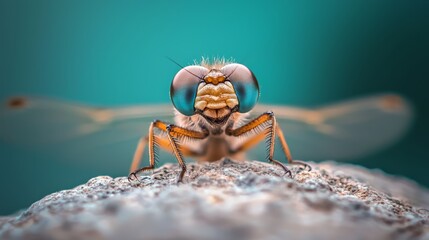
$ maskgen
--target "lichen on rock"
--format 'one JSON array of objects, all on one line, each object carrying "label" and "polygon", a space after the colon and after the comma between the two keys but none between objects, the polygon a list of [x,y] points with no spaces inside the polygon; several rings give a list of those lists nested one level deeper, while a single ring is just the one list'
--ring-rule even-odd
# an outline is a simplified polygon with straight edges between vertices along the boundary
[{"label": "lichen on rock", "polygon": [[17,215],[0,218],[0,239],[265,239],[429,239],[428,219],[429,215],[429,192],[411,181],[351,165],[343,165],[332,162],[318,163],[311,163],[313,170],[309,172],[292,166],[293,179],[289,178],[278,166],[256,161],[236,162],[226,159],[215,163],[205,164],[188,164],[188,171],[184,179],[185,183],[177,185],[176,178],[180,168],[176,165],[168,164],[141,178],[142,183],[130,183],[126,177],[113,178],[106,176],[95,177],[85,184],[49,195],[35,203],[26,210]]}]

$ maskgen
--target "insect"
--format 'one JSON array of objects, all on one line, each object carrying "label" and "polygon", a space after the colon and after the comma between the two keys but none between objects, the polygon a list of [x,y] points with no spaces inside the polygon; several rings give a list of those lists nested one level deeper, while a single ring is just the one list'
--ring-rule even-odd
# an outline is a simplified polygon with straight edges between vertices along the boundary
[{"label": "insect", "polygon": [[[132,165],[129,180],[136,177],[139,172],[154,169],[156,160],[155,150],[158,146],[168,151],[172,151],[182,169],[178,177],[178,182],[182,182],[186,169],[184,157],[188,156],[197,158],[201,161],[212,162],[226,156],[234,156],[246,151],[263,139],[268,143],[268,161],[281,167],[287,174],[291,175],[290,170],[282,163],[274,158],[275,139],[278,137],[285,155],[290,164],[299,164],[312,169],[309,165],[300,161],[293,160],[292,156],[281,127],[277,124],[275,114],[271,111],[267,111],[252,119],[248,120],[248,112],[254,108],[259,98],[259,84],[251,70],[242,64],[218,62],[213,64],[192,65],[182,68],[175,76],[170,87],[170,97],[175,108],[175,124],[170,124],[160,120],[153,121],[149,128],[149,134],[141,139],[138,145]],[[146,144],[148,145],[149,157],[149,166],[137,169]],[[156,135],[154,130],[160,130],[161,134]],[[192,144],[180,144],[180,142],[192,142]],[[237,139],[241,140],[239,144],[234,144]]]},{"label": "insect", "polygon": [[[309,166],[303,162],[294,160],[289,150],[289,144],[296,158],[315,161],[330,159],[339,160],[356,159],[389,146],[401,137],[409,127],[412,120],[413,114],[410,104],[401,96],[389,93],[359,98],[316,108],[304,108],[283,106],[257,105],[259,94],[259,86],[255,76],[247,66],[236,63],[221,62],[210,64],[206,62],[182,68],[175,76],[171,85],[170,93],[174,108],[170,105],[138,106],[111,108],[97,108],[62,101],[30,96],[9,98],[0,108],[0,140],[3,146],[13,144],[20,147],[22,153],[28,153],[30,159],[35,159],[36,152],[52,163],[60,161],[66,162],[69,171],[76,171],[83,166],[97,173],[119,174],[126,161],[133,160],[129,177],[133,179],[142,171],[153,169],[155,165],[160,148],[171,151],[183,169],[176,180],[182,181],[186,170],[185,157],[193,157],[200,161],[213,161],[229,155],[236,159],[255,159],[260,160],[268,156],[268,160],[279,166],[289,173],[288,168],[279,161],[275,156],[286,156],[289,162]],[[149,165],[139,168],[146,144],[149,152]],[[268,153],[263,148],[263,144],[256,144],[267,138]],[[172,158],[167,155],[158,158],[162,164]],[[275,146],[275,139],[279,139],[281,148]],[[1,158],[9,158],[5,153],[0,151]],[[13,174],[9,171],[2,171],[3,175]],[[26,180],[19,178],[15,182],[22,181],[24,186]],[[49,171],[61,177],[65,174]],[[16,168],[27,170],[17,163]]]}]

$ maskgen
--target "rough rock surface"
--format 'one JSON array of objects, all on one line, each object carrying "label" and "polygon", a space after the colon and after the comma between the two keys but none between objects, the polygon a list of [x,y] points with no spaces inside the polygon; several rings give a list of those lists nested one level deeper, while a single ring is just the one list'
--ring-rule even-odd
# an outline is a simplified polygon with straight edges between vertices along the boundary
[{"label": "rough rock surface", "polygon": [[178,165],[166,165],[156,170],[153,174],[141,177],[142,183],[130,184],[126,177],[113,178],[106,176],[97,177],[80,186],[48,195],[18,215],[0,218],[0,239],[429,239],[428,217],[429,213],[429,192],[411,181],[358,167],[328,162],[319,164],[311,163],[313,169],[310,173],[293,166],[293,179],[289,178],[279,167],[265,163],[249,161],[240,163],[226,160],[215,163],[202,165],[189,164],[184,184],[175,185],[176,177],[179,170]]}]

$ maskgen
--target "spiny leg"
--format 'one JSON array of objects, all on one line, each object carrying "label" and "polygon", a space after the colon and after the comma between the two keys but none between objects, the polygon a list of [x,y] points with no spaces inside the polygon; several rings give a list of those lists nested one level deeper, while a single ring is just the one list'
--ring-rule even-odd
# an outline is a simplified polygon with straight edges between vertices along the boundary
[{"label": "spiny leg", "polygon": [[[130,173],[127,180],[131,181],[133,177],[134,178],[138,180],[137,174],[143,171],[151,170],[155,168],[155,157],[154,150],[155,146],[154,137],[155,139],[154,132],[154,122],[152,122],[149,128],[149,132],[148,136],[141,138],[137,146],[133,159],[130,169]],[[148,166],[138,169],[138,167],[140,164],[144,151],[145,147],[148,142],[149,146],[149,166]]]},{"label": "spiny leg", "polygon": [[169,124],[166,129],[169,142],[172,147],[173,152],[182,170],[181,171],[177,180],[178,183],[181,182],[186,171],[186,165],[181,152],[179,151],[177,142],[175,141],[177,140],[172,137],[172,128]]},{"label": "spiny leg", "polygon": [[[137,174],[143,171],[150,170],[154,169],[155,165],[155,156],[154,152],[156,146],[160,146],[162,148],[166,150],[172,150],[176,157],[182,169],[177,182],[181,182],[186,171],[186,167],[185,163],[183,159],[183,155],[188,156],[197,156],[200,154],[187,147],[183,146],[179,146],[176,141],[176,138],[184,137],[188,137],[194,139],[203,139],[207,137],[208,133],[207,131],[201,132],[190,130],[170,124],[167,124],[161,121],[157,120],[152,122],[149,128],[149,135],[139,141],[130,170],[131,172],[128,178],[130,181],[132,176],[137,179]],[[148,141],[149,147],[149,157],[150,165],[136,170],[137,169],[144,151],[145,146]],[[154,127],[162,131],[167,133],[167,139],[162,138],[154,135]]]},{"label": "spiny leg", "polygon": [[[132,178],[137,179],[137,174],[144,171],[154,169],[156,160],[156,156],[154,154],[155,160],[151,161],[150,165],[139,169],[139,167],[143,153],[144,153],[144,149],[148,141],[148,136],[141,138],[137,147],[134,158],[132,164],[130,168],[130,174],[128,178],[131,182]],[[159,136],[154,136],[154,148],[159,146],[162,149],[168,152],[173,152],[173,148],[171,146],[169,139]],[[184,156],[191,157],[196,157],[202,155],[198,152],[196,152],[186,146],[180,145],[179,150]]]},{"label": "spiny leg", "polygon": [[312,169],[310,165],[304,162],[296,160],[293,160],[290,150],[285,137],[284,136],[283,132],[280,126],[277,125],[276,129],[277,135],[279,139],[282,146],[283,151],[289,163],[289,164],[298,165],[303,165],[305,170],[308,166],[309,171],[313,170]]},{"label": "spiny leg", "polygon": [[[130,173],[131,173],[135,172],[138,168],[139,166],[144,153],[144,150],[150,136],[146,136],[141,138],[137,146],[133,160],[130,169]],[[166,151],[171,152],[173,152],[169,139],[161,136],[156,136],[155,134],[154,139],[154,144],[155,142],[154,148],[158,146]],[[197,152],[196,152],[188,147],[181,145],[179,147],[180,152],[185,156],[192,157],[200,156],[201,154]],[[154,168],[149,168],[152,169]]]},{"label": "spiny leg", "polygon": [[236,129],[226,128],[226,134],[232,136],[238,137],[243,135],[252,131],[258,131],[258,128],[262,127],[266,124],[268,124],[268,127],[252,138],[251,138],[242,145],[240,150],[239,146],[239,152],[249,148],[257,143],[257,141],[261,141],[262,139],[266,138],[269,145],[269,149],[268,160],[272,163],[276,164],[284,169],[285,173],[292,177],[291,172],[285,165],[278,161],[274,159],[274,152],[276,132],[275,130],[277,126],[276,120],[273,112],[266,112],[261,115],[248,123]]},{"label": "spiny leg", "polygon": [[177,180],[178,183],[182,182],[184,174],[185,174],[186,170],[186,166],[185,162],[183,158],[183,152],[181,151],[177,142],[177,139],[181,137],[187,137],[193,139],[197,139],[201,140],[205,138],[210,134],[207,130],[201,132],[187,129],[171,124],[167,125],[161,122],[159,123],[163,125],[162,126],[166,130],[169,141],[178,162],[182,169]]}]

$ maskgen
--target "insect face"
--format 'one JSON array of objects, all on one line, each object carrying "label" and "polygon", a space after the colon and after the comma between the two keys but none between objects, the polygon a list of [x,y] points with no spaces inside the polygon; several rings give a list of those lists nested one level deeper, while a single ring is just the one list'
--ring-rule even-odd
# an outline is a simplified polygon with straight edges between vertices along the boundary
[{"label": "insect face", "polygon": [[257,80],[251,71],[242,64],[228,64],[220,68],[213,68],[209,69],[201,66],[189,66],[184,68],[177,73],[173,80],[170,91],[170,95],[173,103],[177,110],[183,114],[189,116],[196,114],[200,114],[212,123],[224,123],[234,111],[244,113],[250,111],[255,105],[259,96],[259,88]]}]

